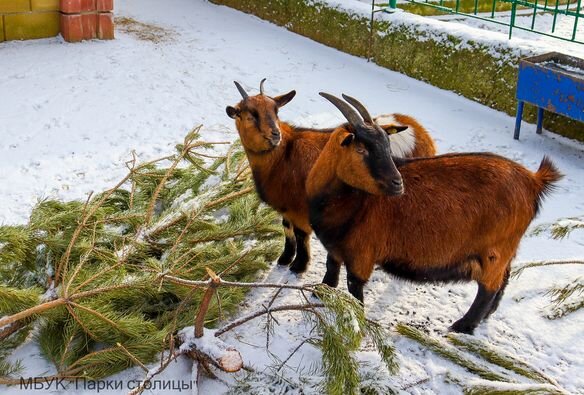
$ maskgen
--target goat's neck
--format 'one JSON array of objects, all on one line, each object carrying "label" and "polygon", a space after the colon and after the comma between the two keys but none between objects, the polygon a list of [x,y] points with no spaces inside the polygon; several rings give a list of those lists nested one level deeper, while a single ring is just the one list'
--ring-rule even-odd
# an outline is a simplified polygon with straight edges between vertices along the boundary
[{"label": "goat's neck", "polygon": [[324,246],[332,252],[338,251],[337,247],[344,244],[347,229],[351,228],[352,224],[359,221],[359,213],[366,197],[365,193],[342,182],[337,178],[330,178],[319,191],[309,196],[310,223]]},{"label": "goat's neck", "polygon": [[307,196],[309,200],[325,194],[333,194],[342,187],[342,183],[336,174],[336,163],[337,161],[329,159],[336,154],[329,152],[327,149],[329,142],[310,171],[307,181],[306,188]]},{"label": "goat's neck", "polygon": [[281,141],[279,145],[268,152],[256,153],[246,150],[247,157],[251,167],[254,179],[257,182],[263,183],[267,179],[272,176],[272,172],[280,166],[285,159],[286,150],[291,138],[290,126],[280,121]]}]

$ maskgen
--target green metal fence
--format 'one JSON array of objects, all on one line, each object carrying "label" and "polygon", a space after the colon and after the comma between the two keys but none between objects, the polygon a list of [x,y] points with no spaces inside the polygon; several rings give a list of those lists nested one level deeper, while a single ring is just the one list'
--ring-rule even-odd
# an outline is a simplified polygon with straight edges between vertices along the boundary
[{"label": "green metal fence", "polygon": [[[578,31],[579,19],[584,17],[584,11],[582,5],[582,0],[403,0],[398,4],[396,0],[390,0],[389,3],[378,4],[372,1],[372,20],[375,13],[381,11],[390,12],[398,7],[410,12],[422,15],[432,15],[455,14],[478,19],[508,27],[509,38],[512,38],[513,30],[519,29],[563,40],[584,44],[584,33]],[[551,29],[542,29],[538,27],[537,18],[541,19],[547,14],[546,18],[552,18]],[[567,24],[570,30],[561,33],[557,32],[559,18],[570,18],[563,23],[564,31]],[[517,17],[530,17],[527,25],[517,25]]]}]

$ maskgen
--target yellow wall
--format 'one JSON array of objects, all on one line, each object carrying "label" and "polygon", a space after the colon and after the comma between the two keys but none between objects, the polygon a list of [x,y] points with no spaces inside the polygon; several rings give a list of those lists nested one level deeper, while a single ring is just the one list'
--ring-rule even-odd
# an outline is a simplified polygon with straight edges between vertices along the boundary
[{"label": "yellow wall", "polygon": [[0,0],[0,41],[9,40],[35,39],[39,38],[52,37],[58,35],[60,30],[59,21],[60,17],[59,12],[59,0]]}]

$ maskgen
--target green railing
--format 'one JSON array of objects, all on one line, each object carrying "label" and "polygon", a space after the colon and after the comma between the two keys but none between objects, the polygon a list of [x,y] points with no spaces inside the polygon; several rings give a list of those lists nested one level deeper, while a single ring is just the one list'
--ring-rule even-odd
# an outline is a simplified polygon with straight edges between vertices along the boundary
[{"label": "green railing", "polygon": [[[584,44],[584,33],[578,34],[579,19],[584,17],[584,11],[582,5],[582,0],[403,0],[399,3],[395,0],[390,0],[390,3],[376,3],[372,0],[372,22],[374,13],[382,11],[391,12],[398,6],[406,11],[426,16],[434,15],[455,14],[482,20],[508,27],[509,38],[511,38],[514,29],[519,29],[554,38],[577,43]],[[546,14],[552,17],[551,28],[546,30],[538,29],[536,19]],[[567,23],[569,32],[557,33],[559,17],[572,19]],[[517,17],[529,17],[528,25],[517,25]]]}]

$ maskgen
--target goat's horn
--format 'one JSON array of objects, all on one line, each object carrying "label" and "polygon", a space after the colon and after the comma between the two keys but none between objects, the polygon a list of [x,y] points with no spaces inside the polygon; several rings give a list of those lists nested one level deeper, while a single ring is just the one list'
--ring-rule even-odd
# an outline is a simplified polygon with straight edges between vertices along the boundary
[{"label": "goat's horn", "polygon": [[342,97],[356,109],[360,114],[363,118],[365,122],[369,124],[373,124],[374,122],[370,114],[363,104],[356,99],[352,97],[342,93]]},{"label": "goat's horn", "polygon": [[264,95],[264,83],[266,80],[266,78],[265,78],[261,80],[260,85],[260,94],[263,95]]},{"label": "goat's horn", "polygon": [[331,103],[337,107],[349,122],[354,127],[362,125],[363,121],[356,111],[345,102],[338,98],[334,96],[320,91],[319,95],[330,101]]},{"label": "goat's horn", "polygon": [[239,92],[243,98],[243,99],[247,99],[249,96],[242,86],[236,81],[234,81],[234,83],[236,86]]}]

